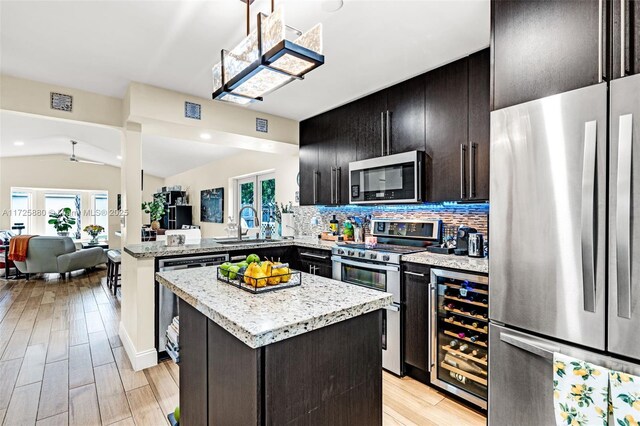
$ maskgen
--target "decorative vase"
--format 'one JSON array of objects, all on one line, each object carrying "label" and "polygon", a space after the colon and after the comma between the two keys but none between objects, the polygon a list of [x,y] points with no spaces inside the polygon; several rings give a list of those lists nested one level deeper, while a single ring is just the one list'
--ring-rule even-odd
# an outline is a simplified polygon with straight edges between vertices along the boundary
[{"label": "decorative vase", "polygon": [[93,245],[98,244],[98,234],[91,234],[92,239],[90,240],[89,244]]},{"label": "decorative vase", "polygon": [[160,227],[160,222],[156,220],[155,220],[151,222],[151,229],[155,231],[157,231]]},{"label": "decorative vase", "polygon": [[58,236],[65,237],[69,235],[69,232],[67,231],[58,231],[57,234]]}]

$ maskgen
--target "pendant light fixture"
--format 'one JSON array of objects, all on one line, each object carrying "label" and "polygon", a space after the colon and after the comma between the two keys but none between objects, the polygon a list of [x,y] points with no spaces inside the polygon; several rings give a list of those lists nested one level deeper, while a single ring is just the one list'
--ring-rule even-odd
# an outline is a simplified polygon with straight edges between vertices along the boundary
[{"label": "pendant light fixture", "polygon": [[[322,52],[322,24],[318,23],[308,31],[304,33],[285,24],[284,11],[281,5],[274,10],[274,0],[271,1],[271,14],[258,13],[257,18],[257,26],[252,31],[250,24],[250,3],[254,0],[241,0],[246,2],[246,14],[247,36],[235,47],[230,51],[223,49],[221,53],[221,61],[213,67],[213,99],[245,105],[255,101],[263,101],[263,96],[295,80],[302,80],[305,74],[325,63]],[[286,37],[287,29],[298,37],[291,41]]]}]

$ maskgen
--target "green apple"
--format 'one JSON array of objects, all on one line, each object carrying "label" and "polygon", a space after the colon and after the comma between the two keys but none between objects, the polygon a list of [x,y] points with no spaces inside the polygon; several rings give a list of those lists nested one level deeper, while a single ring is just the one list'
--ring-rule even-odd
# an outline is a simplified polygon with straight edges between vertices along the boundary
[{"label": "green apple", "polygon": [[180,423],[180,408],[178,407],[176,407],[174,411],[174,415],[176,422]]},{"label": "green apple", "polygon": [[220,271],[223,276],[228,277],[229,275],[229,268],[233,265],[227,261],[219,266]]},{"label": "green apple", "polygon": [[238,272],[240,268],[238,266],[232,265],[234,266],[230,266],[228,270],[228,275],[229,279],[235,279],[237,276],[237,272]]},{"label": "green apple", "polygon": [[244,261],[234,264],[240,268],[244,268],[242,267],[246,268],[248,266],[248,262]]},{"label": "green apple", "polygon": [[256,254],[251,254],[248,256],[247,257],[246,261],[248,264],[253,263],[259,263],[260,261],[260,257]]}]

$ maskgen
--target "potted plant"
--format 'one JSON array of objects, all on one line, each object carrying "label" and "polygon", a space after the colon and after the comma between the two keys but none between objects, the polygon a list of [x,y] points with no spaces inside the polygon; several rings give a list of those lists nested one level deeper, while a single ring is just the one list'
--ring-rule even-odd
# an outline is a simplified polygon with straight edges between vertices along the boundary
[{"label": "potted plant", "polygon": [[150,215],[151,225],[152,230],[156,230],[160,228],[159,220],[168,212],[165,208],[164,203],[160,200],[156,200],[149,202],[142,202],[142,210]]},{"label": "potted plant", "polygon": [[48,223],[53,225],[57,232],[58,236],[68,236],[70,230],[76,223],[76,219],[71,216],[71,208],[66,207],[61,209],[57,212],[50,212],[49,217]]},{"label": "potted plant", "polygon": [[85,232],[89,234],[92,238],[92,239],[89,244],[97,244],[98,242],[98,235],[104,231],[105,230],[103,226],[93,224],[92,225],[88,225],[82,230]]}]

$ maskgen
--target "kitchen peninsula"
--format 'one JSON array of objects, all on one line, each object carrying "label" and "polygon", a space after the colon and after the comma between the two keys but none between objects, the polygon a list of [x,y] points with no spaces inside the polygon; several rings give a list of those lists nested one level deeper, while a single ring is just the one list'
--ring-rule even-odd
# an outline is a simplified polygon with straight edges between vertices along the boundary
[{"label": "kitchen peninsula", "polygon": [[382,424],[382,369],[381,346],[382,308],[392,303],[390,294],[303,273],[301,286],[255,295],[217,280],[215,266],[189,270],[161,272],[156,275],[158,282],[167,287],[180,298],[180,394],[182,421],[186,424],[367,424]]}]

